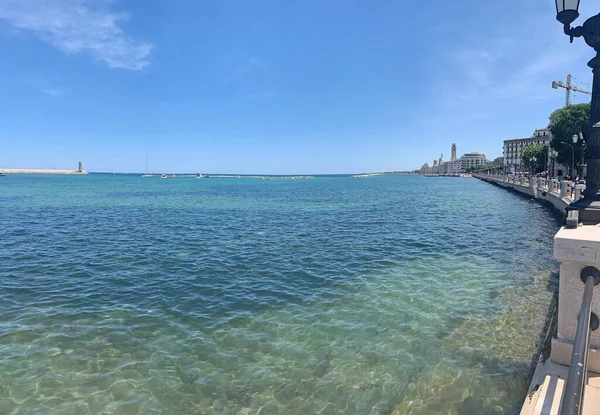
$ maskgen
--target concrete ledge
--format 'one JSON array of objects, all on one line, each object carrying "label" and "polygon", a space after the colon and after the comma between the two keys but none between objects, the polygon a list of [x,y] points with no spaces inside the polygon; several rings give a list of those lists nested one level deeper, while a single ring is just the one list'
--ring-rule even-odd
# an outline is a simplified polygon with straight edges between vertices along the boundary
[{"label": "concrete ledge", "polygon": [[[565,383],[568,376],[568,367],[547,360],[545,363],[540,362],[537,366],[532,380],[530,389],[520,413],[522,415],[558,415],[562,398]],[[582,415],[596,415],[600,413],[600,375],[588,372],[588,382],[585,388],[584,401]]]},{"label": "concrete ledge", "polygon": [[[551,353],[550,358],[552,361],[561,365],[569,366],[573,349],[573,343],[565,339],[553,338],[551,346]],[[591,346],[588,358],[588,372],[592,372],[600,376],[600,349],[592,347]]]},{"label": "concrete ledge", "polygon": [[554,258],[560,262],[567,261],[573,261],[593,265],[600,262],[600,227],[587,225],[574,229],[570,229],[563,227],[558,231],[554,238]]},{"label": "concrete ledge", "polygon": [[[554,237],[554,257],[560,264],[558,323],[557,322],[558,338],[573,342],[576,334],[577,325],[584,289],[584,285],[580,276],[582,269],[587,266],[600,267],[600,227],[587,225],[573,229],[569,229],[563,226]],[[597,287],[591,303],[592,312],[600,316],[600,295]],[[590,332],[590,347],[600,348],[600,330]]]}]

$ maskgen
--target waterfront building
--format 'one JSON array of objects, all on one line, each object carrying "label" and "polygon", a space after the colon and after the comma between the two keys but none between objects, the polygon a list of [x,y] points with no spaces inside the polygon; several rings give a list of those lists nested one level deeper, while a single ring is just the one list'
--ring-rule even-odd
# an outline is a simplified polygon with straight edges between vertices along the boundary
[{"label": "waterfront building", "polygon": [[477,152],[472,152],[470,153],[466,153],[459,159],[460,167],[460,171],[463,173],[467,172],[471,168],[481,166],[489,163],[486,158],[485,154]]},{"label": "waterfront building", "polygon": [[447,174],[454,175],[459,174],[461,173],[460,162],[457,158],[457,148],[456,143],[452,143],[451,148],[451,158],[449,162],[447,162],[446,170]]},{"label": "waterfront building", "polygon": [[531,137],[527,138],[516,138],[509,140],[505,140],[503,147],[504,167],[506,172],[521,172],[525,170],[524,166],[522,164],[522,155],[525,148],[535,145],[549,145],[552,139],[552,134],[548,128],[542,128],[540,129],[536,129]]},{"label": "waterfront building", "polygon": [[468,153],[465,154],[459,158],[457,156],[457,147],[456,143],[452,143],[451,148],[451,156],[450,161],[445,161],[442,153],[438,159],[433,161],[432,167],[426,163],[421,167],[420,171],[424,174],[459,175],[457,174],[466,173],[468,169],[490,163],[484,154],[476,152]]},{"label": "waterfront building", "polygon": [[460,161],[459,160],[455,160],[446,163],[447,167],[446,169],[448,174],[454,175],[457,174],[461,173],[460,165]]}]

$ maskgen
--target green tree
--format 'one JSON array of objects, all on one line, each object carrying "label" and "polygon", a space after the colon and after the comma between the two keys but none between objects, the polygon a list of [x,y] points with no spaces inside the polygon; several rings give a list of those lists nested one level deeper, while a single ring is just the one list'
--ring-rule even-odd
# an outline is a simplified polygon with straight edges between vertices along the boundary
[{"label": "green tree", "polygon": [[522,160],[523,164],[527,169],[531,170],[535,173],[541,172],[546,170],[546,165],[548,154],[548,146],[543,145],[539,144],[539,145],[528,146],[523,149],[522,156]]},{"label": "green tree", "polygon": [[[572,162],[577,170],[579,168],[582,152],[581,147],[577,145],[573,145],[572,136],[580,133],[589,120],[590,106],[589,102],[583,104],[571,105],[561,109],[556,112],[551,119],[550,130],[553,136],[550,146],[558,152],[557,161],[561,164],[571,167]],[[571,172],[571,176],[575,176],[575,172]]]},{"label": "green tree", "polygon": [[487,171],[492,172],[498,172],[502,171],[503,167],[501,165],[489,164],[483,164],[485,165],[481,165],[470,167],[465,171],[468,173],[479,172],[483,172]]}]

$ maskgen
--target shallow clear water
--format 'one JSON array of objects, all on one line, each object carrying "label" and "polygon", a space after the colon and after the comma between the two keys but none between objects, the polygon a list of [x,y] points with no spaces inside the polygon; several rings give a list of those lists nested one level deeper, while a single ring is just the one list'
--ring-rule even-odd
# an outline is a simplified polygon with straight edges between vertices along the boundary
[{"label": "shallow clear water", "polygon": [[488,414],[518,412],[528,384],[528,375],[551,295],[548,286],[552,270],[551,243],[559,221],[545,207],[474,179],[392,176],[361,179],[322,176],[311,180],[169,179],[105,175],[80,176],[13,176],[0,177],[0,414]]}]

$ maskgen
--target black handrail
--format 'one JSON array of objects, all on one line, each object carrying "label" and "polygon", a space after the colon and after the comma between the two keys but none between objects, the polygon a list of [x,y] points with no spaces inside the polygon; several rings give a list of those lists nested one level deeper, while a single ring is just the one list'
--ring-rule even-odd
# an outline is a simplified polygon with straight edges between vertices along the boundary
[{"label": "black handrail", "polygon": [[594,267],[585,267],[581,272],[581,278],[585,283],[585,287],[578,322],[571,360],[567,379],[560,409],[560,415],[580,415],[582,410],[585,388],[587,377],[587,371],[589,348],[589,342],[591,330],[597,328],[597,318],[594,322],[596,327],[592,328],[590,323],[592,319],[591,306],[593,296],[594,286],[600,284],[600,271]]}]

